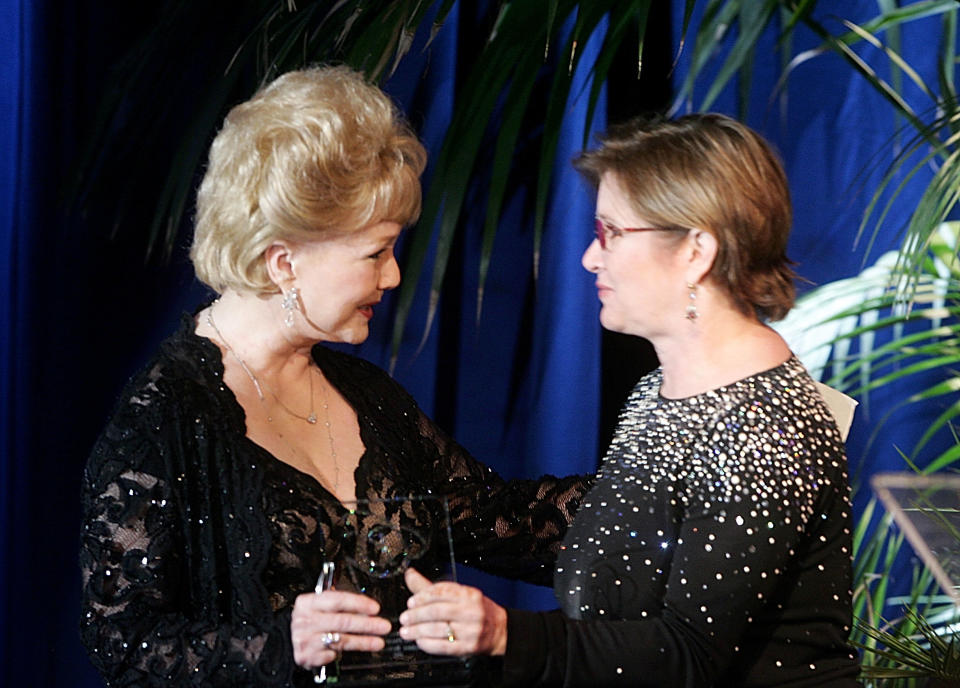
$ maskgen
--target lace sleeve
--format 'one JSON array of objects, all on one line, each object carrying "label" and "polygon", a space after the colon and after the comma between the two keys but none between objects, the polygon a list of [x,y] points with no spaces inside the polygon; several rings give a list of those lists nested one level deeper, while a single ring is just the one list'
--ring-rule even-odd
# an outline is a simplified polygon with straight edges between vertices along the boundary
[{"label": "lace sleeve", "polygon": [[522,579],[543,585],[551,585],[553,565],[563,537],[593,479],[593,475],[578,475],[560,478],[546,474],[537,479],[506,481],[490,468],[480,463],[421,412],[418,422],[421,437],[436,454],[433,474],[442,480],[433,488],[436,493],[448,496],[453,521],[457,559],[464,563],[501,576]]},{"label": "lace sleeve", "polygon": [[289,684],[292,660],[289,644],[289,611],[251,619],[235,613],[223,600],[200,599],[193,581],[198,569],[190,564],[210,554],[198,550],[184,534],[184,501],[164,467],[170,455],[183,450],[170,437],[173,423],[155,423],[155,407],[134,396],[112,421],[96,445],[87,466],[84,481],[81,545],[82,597],[81,637],[94,664],[111,686],[163,686],[195,684],[218,686]]},{"label": "lace sleeve", "polygon": [[318,346],[314,352],[325,375],[345,394],[361,416],[361,431],[370,454],[379,457],[369,463],[361,462],[357,478],[369,496],[397,495],[414,493],[433,494],[448,497],[454,530],[454,545],[457,561],[495,574],[550,585],[553,563],[567,528],[594,476],[544,477],[534,480],[505,480],[472,457],[421,411],[412,397],[386,373],[368,362]]}]

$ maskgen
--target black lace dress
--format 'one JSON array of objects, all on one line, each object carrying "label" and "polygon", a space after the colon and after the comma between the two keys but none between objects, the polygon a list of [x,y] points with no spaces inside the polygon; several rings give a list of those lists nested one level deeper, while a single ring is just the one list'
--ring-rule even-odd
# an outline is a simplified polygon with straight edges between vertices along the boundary
[{"label": "black lace dress", "polygon": [[[245,414],[224,382],[219,348],[194,333],[194,319],[186,315],[178,332],[163,343],[157,356],[124,390],[114,414],[92,451],[84,477],[80,563],[83,574],[81,636],[94,664],[111,685],[151,685],[269,686],[312,685],[312,675],[294,665],[290,640],[290,613],[296,595],[313,589],[323,562],[345,556],[334,532],[346,510],[319,482],[282,462],[245,437]],[[426,418],[409,395],[382,370],[359,359],[318,346],[313,350],[316,363],[356,411],[365,451],[354,474],[358,499],[430,495],[448,498],[457,560],[493,573],[549,585],[557,549],[589,482],[582,477],[506,482],[475,460]],[[422,520],[423,513],[392,513],[392,519]],[[385,588],[402,586],[402,577],[384,579]]]}]

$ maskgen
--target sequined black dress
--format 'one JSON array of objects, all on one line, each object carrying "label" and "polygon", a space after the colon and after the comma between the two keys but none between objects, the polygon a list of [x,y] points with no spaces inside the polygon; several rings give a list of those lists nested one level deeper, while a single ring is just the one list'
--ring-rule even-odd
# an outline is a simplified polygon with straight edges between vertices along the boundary
[{"label": "sequined black dress", "polygon": [[[81,637],[100,673],[114,686],[311,686],[312,676],[293,665],[289,628],[291,607],[297,594],[312,590],[323,561],[341,556],[330,526],[344,515],[344,508],[317,481],[278,460],[245,437],[245,414],[223,381],[219,348],[194,333],[194,319],[185,315],[180,330],[163,344],[157,357],[126,386],[114,414],[94,448],[85,471],[80,562],[83,573]],[[409,395],[380,369],[359,359],[317,346],[313,354],[322,371],[356,410],[365,451],[355,474],[358,499],[432,493],[448,497],[459,560],[492,572],[549,584],[560,540],[588,484],[581,478],[505,482],[471,457],[424,416]]]},{"label": "sequined black dress", "polygon": [[858,661],[846,642],[851,622],[851,521],[844,449],[838,429],[802,365],[793,357],[779,367],[696,397],[672,400],[659,396],[662,375],[658,370],[642,379],[629,398],[594,487],[589,491],[559,554],[554,587],[563,615],[510,611],[508,649],[504,667],[510,685],[671,687],[745,686],[857,686]]}]

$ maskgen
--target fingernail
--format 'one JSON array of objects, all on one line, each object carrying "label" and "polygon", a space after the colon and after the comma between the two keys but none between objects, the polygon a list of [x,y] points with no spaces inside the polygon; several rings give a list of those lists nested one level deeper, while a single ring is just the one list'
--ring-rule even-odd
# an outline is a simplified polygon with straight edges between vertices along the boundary
[{"label": "fingernail", "polygon": [[407,623],[408,615],[406,612],[402,612],[399,617],[399,621],[402,625]]}]

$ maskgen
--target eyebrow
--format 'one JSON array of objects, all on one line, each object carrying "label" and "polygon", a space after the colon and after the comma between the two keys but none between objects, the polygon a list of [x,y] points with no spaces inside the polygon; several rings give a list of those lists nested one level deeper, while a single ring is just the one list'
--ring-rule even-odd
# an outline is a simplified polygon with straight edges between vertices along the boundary
[{"label": "eyebrow", "polygon": [[595,213],[595,218],[600,221],[604,224],[611,227],[616,228],[620,228],[625,224],[614,220],[608,216],[599,213]]},{"label": "eyebrow", "polygon": [[402,235],[405,230],[405,227],[401,226],[398,232],[386,231],[370,236],[371,242],[379,243],[391,241],[395,241]]}]

